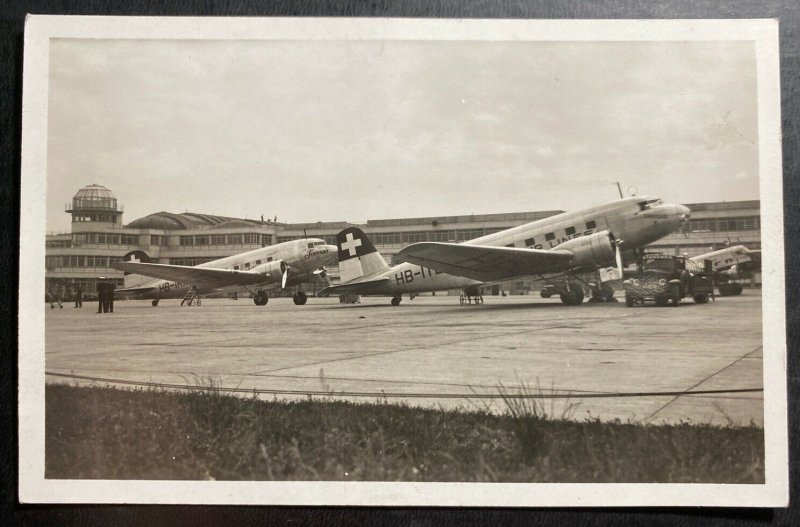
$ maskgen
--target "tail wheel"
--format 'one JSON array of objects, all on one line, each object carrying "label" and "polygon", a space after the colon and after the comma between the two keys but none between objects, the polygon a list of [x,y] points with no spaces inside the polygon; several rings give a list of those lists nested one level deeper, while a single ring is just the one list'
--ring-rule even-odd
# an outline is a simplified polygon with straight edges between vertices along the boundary
[{"label": "tail wheel", "polygon": [[155,307],[158,305],[159,301],[159,299],[153,299],[151,303],[152,306]]},{"label": "tail wheel", "polygon": [[305,305],[307,301],[307,294],[303,292],[299,292],[294,295],[293,296],[293,300],[296,305]]}]

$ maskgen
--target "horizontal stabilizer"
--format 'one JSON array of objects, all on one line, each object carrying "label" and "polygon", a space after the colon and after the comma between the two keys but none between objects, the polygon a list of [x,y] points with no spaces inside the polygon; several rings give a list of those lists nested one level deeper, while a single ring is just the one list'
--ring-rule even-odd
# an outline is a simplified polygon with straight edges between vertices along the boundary
[{"label": "horizontal stabilizer", "polygon": [[379,294],[390,281],[389,277],[379,279],[352,283],[341,285],[335,285],[324,288],[317,293],[318,296],[323,296],[343,294],[361,294],[365,295],[374,294]]}]

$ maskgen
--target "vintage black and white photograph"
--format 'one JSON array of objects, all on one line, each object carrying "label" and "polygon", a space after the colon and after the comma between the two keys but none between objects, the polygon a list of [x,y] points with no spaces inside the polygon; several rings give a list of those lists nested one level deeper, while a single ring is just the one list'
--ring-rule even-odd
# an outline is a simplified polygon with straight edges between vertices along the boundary
[{"label": "vintage black and white photograph", "polygon": [[32,502],[343,504],[390,505],[783,505],[788,500],[783,257],[777,26],[776,20],[582,21],[343,19],[207,19],[56,17],[29,17],[26,29],[22,175],[20,337],[20,498]]}]

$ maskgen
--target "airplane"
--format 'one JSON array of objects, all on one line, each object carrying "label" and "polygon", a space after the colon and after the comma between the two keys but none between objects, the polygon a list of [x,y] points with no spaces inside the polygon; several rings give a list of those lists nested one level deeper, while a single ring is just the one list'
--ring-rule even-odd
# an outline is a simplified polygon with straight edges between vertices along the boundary
[{"label": "airplane", "polygon": [[[152,305],[156,307],[162,298],[182,298],[190,304],[197,296],[220,292],[235,292],[245,289],[252,292],[255,305],[266,305],[270,297],[265,289],[293,286],[313,280],[317,277],[326,278],[325,266],[335,259],[337,248],[317,238],[306,238],[281,243],[241,253],[193,266],[148,263],[149,256],[143,251],[134,251],[125,255],[125,261],[111,263],[112,267],[125,271],[125,287],[115,290],[115,297],[152,299]],[[308,296],[301,291],[292,295],[295,305],[304,305]]]},{"label": "airplane", "polygon": [[691,211],[683,205],[667,204],[657,197],[644,196],[626,198],[610,203],[574,212],[567,212],[460,243],[423,242],[410,245],[397,252],[398,260],[485,282],[497,282],[532,276],[546,281],[560,296],[561,301],[568,306],[583,303],[584,291],[577,274],[616,265],[616,272],[605,274],[605,280],[620,279],[623,274],[624,260],[623,253],[637,252],[647,245],[675,231],[688,220]]},{"label": "airplane", "polygon": [[616,265],[615,273],[606,273],[606,279],[622,278],[623,253],[635,252],[647,245],[675,231],[688,220],[691,211],[683,205],[665,204],[661,199],[646,196],[627,198],[580,211],[563,213],[460,243],[421,242],[407,246],[395,255],[404,263],[388,268],[360,230],[346,229],[337,236],[342,285],[325,287],[324,293],[339,293],[393,295],[392,305],[400,305],[403,293],[459,288],[476,288],[481,285],[532,276],[544,279],[566,305],[577,305],[583,302],[584,290],[575,274]]},{"label": "airplane", "polygon": [[689,258],[702,266],[707,259],[711,261],[714,283],[719,288],[721,296],[731,296],[740,295],[744,289],[736,280],[740,278],[746,278],[754,271],[760,269],[761,257],[761,251],[749,249],[743,245],[735,245],[693,257]]},{"label": "airplane", "polygon": [[332,294],[353,294],[369,296],[392,296],[392,305],[398,306],[403,294],[409,294],[412,298],[420,293],[454,289],[465,289],[474,296],[478,295],[478,286],[483,285],[480,281],[438,272],[433,269],[405,263],[390,267],[363,231],[356,227],[348,227],[337,234],[338,257],[341,285],[331,285],[321,290],[318,294],[325,296]]}]

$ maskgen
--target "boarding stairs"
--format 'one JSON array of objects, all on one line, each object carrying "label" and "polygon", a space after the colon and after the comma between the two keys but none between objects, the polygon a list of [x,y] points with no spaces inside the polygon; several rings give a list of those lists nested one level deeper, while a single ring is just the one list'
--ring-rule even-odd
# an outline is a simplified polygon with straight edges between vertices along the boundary
[{"label": "boarding stairs", "polygon": [[187,292],[184,297],[181,303],[181,306],[187,305],[188,306],[192,306],[193,302],[197,305],[200,305],[200,300],[197,296],[197,286],[192,286]]}]

